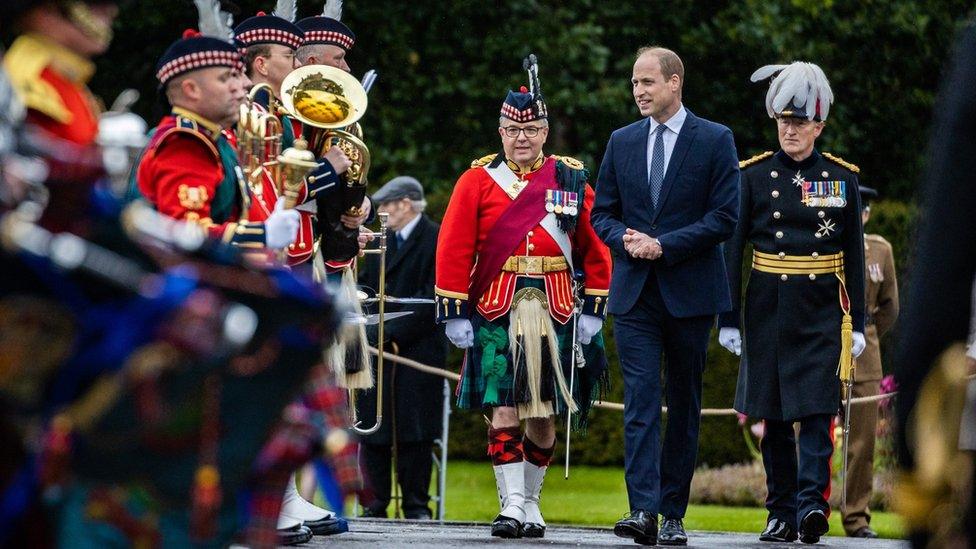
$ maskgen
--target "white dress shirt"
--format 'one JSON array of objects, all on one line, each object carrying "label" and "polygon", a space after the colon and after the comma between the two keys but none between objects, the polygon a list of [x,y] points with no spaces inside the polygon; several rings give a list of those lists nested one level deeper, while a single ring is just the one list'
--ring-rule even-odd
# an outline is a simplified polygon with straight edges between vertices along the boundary
[{"label": "white dress shirt", "polygon": [[[664,148],[664,172],[666,176],[670,160],[679,134],[687,117],[687,112],[682,103],[678,111],[663,124],[668,128],[664,132],[663,138]],[[648,117],[650,122],[647,155],[647,170],[648,180],[650,178],[654,144],[656,136],[655,131],[660,124],[652,117]]]},{"label": "white dress shirt", "polygon": [[401,230],[396,232],[396,233],[404,243],[407,240],[414,229],[419,222],[422,214],[417,214],[414,218],[405,225]]}]

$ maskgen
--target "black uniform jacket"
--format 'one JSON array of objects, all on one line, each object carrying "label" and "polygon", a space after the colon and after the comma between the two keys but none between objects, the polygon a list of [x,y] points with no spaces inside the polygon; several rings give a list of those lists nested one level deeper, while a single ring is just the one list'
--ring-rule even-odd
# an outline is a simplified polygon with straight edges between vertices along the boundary
[{"label": "black uniform jacket", "polygon": [[840,280],[836,274],[776,274],[751,270],[742,310],[742,273],[752,265],[752,253],[747,246],[768,254],[814,258],[844,252],[844,275],[855,331],[864,331],[864,251],[857,177],[843,161],[829,159],[816,152],[798,164],[781,151],[742,163],[739,222],[733,237],[725,245],[734,310],[720,316],[721,327],[739,327],[743,320],[743,349],[734,408],[750,416],[787,421],[815,414],[829,414],[837,412],[840,392],[837,371],[840,353],[842,312],[839,298]]}]

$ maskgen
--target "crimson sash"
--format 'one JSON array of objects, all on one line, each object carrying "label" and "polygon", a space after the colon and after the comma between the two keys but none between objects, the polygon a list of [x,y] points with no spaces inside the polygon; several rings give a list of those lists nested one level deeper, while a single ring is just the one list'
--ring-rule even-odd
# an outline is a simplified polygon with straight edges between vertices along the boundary
[{"label": "crimson sash", "polygon": [[548,213],[545,208],[546,191],[558,189],[554,160],[548,159],[536,173],[527,187],[523,189],[497,220],[487,235],[483,247],[479,252],[469,288],[469,302],[474,306],[498,274],[506,261],[520,242]]}]

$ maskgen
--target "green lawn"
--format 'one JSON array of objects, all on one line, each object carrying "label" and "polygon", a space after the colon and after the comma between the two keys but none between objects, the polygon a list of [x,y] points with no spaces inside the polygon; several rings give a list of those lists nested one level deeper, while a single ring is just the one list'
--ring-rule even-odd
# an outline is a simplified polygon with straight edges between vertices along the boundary
[{"label": "green lawn", "polygon": [[[628,510],[622,469],[578,466],[572,466],[569,480],[564,479],[562,464],[553,464],[543,489],[541,505],[544,516],[549,523],[602,526],[609,527]],[[497,494],[489,462],[468,462],[454,461],[448,463],[446,506],[446,519],[451,520],[489,522],[498,512]],[[693,530],[746,532],[759,533],[765,525],[766,511],[760,508],[728,507],[708,505],[691,505],[685,520],[686,528]],[[902,537],[901,521],[894,513],[874,512],[871,524],[882,537]],[[835,512],[830,518],[831,529],[829,535],[844,535],[839,513]]]}]

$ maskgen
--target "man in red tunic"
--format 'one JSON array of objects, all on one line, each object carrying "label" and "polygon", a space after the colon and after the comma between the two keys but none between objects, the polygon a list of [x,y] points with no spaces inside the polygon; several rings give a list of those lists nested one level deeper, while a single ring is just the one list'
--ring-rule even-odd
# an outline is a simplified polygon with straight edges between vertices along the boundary
[{"label": "man in red tunic", "polygon": [[[502,106],[499,133],[505,155],[490,155],[474,162],[456,183],[443,221],[438,242],[435,287],[437,320],[446,324],[447,337],[466,352],[459,391],[459,406],[470,409],[491,408],[488,448],[501,501],[501,511],[492,524],[493,537],[543,537],[546,528],[538,502],[543,479],[555,446],[554,414],[586,407],[606,362],[588,355],[585,368],[574,358],[584,354],[574,343],[589,344],[602,328],[611,271],[610,253],[594,232],[589,219],[594,192],[587,184],[588,174],[581,162],[568,157],[548,156],[541,151],[548,135],[547,108],[540,94],[534,55],[528,61],[531,91],[510,92]],[[578,311],[574,272],[583,274],[585,291]],[[524,438],[519,423],[527,420]]]},{"label": "man in red tunic", "polygon": [[107,51],[112,35],[111,26],[119,10],[114,0],[50,0],[24,3],[19,10],[15,5],[5,16],[19,34],[4,57],[3,63],[20,100],[27,108],[27,141],[35,149],[58,153],[45,155],[48,171],[46,185],[49,190],[49,200],[40,223],[50,230],[84,233],[86,229],[88,194],[94,182],[102,173],[100,153],[96,145],[100,107],[86,85],[96,69],[91,59]]},{"label": "man in red tunic", "polygon": [[299,217],[295,210],[283,210],[283,201],[279,201],[272,214],[260,222],[248,221],[251,194],[237,161],[236,151],[222,132],[223,127],[235,119],[244,97],[246,81],[240,73],[240,54],[232,44],[217,38],[202,36],[194,31],[187,31],[182,39],[171,45],[157,65],[157,76],[173,111],[162,119],[143,155],[137,171],[137,181],[140,192],[156,209],[170,217],[200,223],[213,236],[240,247],[258,249],[280,249],[293,242],[298,229]]}]

